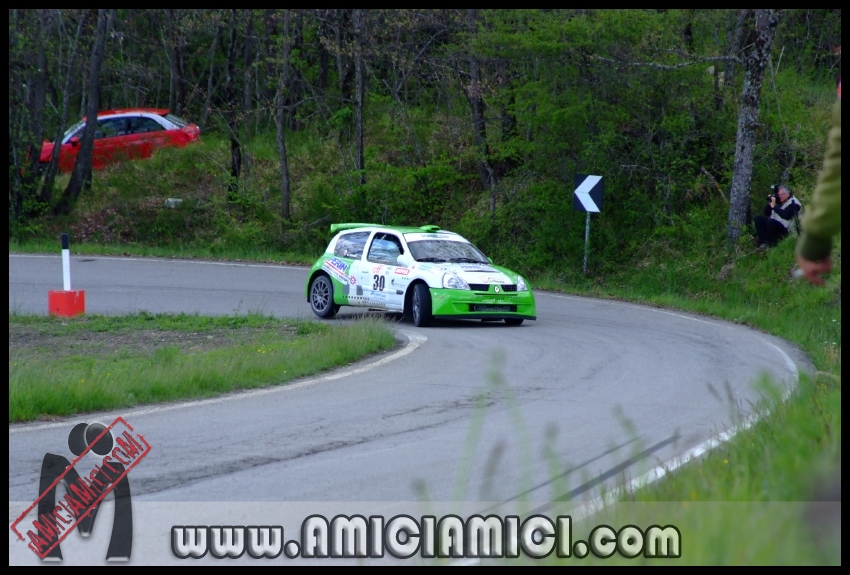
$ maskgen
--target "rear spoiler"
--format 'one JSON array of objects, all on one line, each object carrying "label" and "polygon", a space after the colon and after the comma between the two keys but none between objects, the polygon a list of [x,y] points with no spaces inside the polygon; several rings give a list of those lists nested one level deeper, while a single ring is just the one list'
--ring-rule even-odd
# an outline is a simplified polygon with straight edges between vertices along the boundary
[{"label": "rear spoiler", "polygon": [[330,224],[330,231],[333,233],[344,230],[353,229],[364,227],[384,227],[380,224],[362,223],[339,223],[335,224]]}]

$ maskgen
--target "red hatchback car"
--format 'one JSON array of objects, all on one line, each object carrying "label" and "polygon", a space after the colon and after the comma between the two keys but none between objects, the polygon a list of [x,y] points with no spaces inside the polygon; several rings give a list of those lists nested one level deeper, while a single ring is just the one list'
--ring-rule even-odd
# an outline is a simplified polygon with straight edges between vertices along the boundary
[{"label": "red hatchback car", "polygon": [[[98,126],[95,135],[92,167],[99,170],[112,163],[130,159],[149,158],[155,150],[164,147],[182,147],[199,139],[200,131],[198,126],[170,113],[168,109],[133,108],[105,111],[98,114]],[[72,171],[79,151],[80,141],[86,122],[85,118],[64,133],[61,143],[59,168],[63,173]],[[55,144],[45,141],[42,147],[40,159],[42,163],[50,162]]]}]

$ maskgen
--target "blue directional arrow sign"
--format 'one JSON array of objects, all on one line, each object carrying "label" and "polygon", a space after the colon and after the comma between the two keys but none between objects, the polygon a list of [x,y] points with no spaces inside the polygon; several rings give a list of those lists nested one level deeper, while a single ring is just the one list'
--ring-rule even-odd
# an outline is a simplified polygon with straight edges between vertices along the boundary
[{"label": "blue directional arrow sign", "polygon": [[573,201],[574,210],[596,213],[602,212],[603,189],[602,176],[594,175],[575,175],[575,189]]}]

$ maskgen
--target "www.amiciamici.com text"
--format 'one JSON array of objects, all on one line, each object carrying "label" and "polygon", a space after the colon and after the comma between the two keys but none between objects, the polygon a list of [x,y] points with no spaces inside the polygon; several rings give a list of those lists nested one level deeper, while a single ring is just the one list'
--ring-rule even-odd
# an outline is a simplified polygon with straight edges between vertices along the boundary
[{"label": "www.amiciamici.com text", "polygon": [[382,558],[388,555],[398,559],[407,559],[416,556],[424,558],[517,558],[522,555],[540,560],[555,553],[558,558],[611,557],[617,554],[624,557],[681,558],[681,534],[678,527],[654,525],[642,529],[632,524],[616,529],[607,525],[599,525],[591,529],[586,539],[573,540],[572,516],[562,515],[552,519],[543,515],[535,515],[521,520],[519,516],[473,515],[465,520],[455,515],[413,517],[409,515],[397,515],[387,520],[382,516],[338,515],[329,520],[321,515],[311,515],[302,522],[298,540],[286,540],[283,527],[271,525],[236,526],[230,525],[173,525],[171,532],[172,553],[179,558],[201,558],[209,554],[215,558],[237,558],[246,554],[255,559],[296,558]]}]

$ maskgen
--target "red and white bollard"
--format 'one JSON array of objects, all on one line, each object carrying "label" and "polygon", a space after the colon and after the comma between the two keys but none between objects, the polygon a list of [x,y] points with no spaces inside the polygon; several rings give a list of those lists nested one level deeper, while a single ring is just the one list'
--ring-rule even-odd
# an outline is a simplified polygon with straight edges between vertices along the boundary
[{"label": "red and white bollard", "polygon": [[71,289],[70,264],[69,237],[67,233],[63,233],[61,237],[62,245],[63,281],[63,285],[64,289],[62,291],[52,290],[48,292],[48,311],[50,315],[71,317],[85,313],[85,292],[81,290],[75,291]]}]

